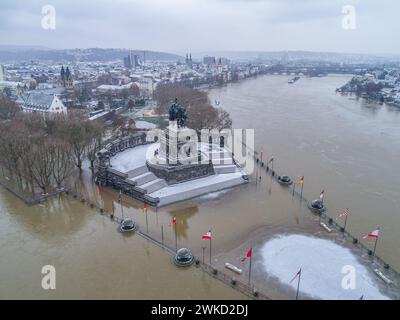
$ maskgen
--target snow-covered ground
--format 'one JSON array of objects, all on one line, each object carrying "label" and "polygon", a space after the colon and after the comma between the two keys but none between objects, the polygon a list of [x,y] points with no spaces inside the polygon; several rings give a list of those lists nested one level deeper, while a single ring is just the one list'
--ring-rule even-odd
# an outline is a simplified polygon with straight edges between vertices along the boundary
[{"label": "snow-covered ground", "polygon": [[124,151],[118,154],[111,158],[111,163],[113,168],[124,173],[129,171],[133,169],[146,164],[146,159],[148,154],[154,154],[154,150],[159,149],[159,143],[152,143],[154,144],[141,145]]},{"label": "snow-covered ground", "polygon": [[135,124],[136,128],[143,129],[152,129],[158,127],[154,124],[146,121],[135,121]]},{"label": "snow-covered ground", "polygon": [[241,172],[234,172],[236,173],[220,174],[216,174],[209,176],[192,180],[190,181],[174,184],[149,194],[153,197],[158,197],[162,198],[163,197],[181,193],[186,193],[192,190],[196,190],[205,187],[209,187],[215,184],[224,183],[232,181],[232,182],[239,181],[240,183],[244,183]]},{"label": "snow-covered ground", "polygon": [[[362,296],[366,299],[389,299],[379,291],[377,281],[380,281],[377,277],[358,261],[355,255],[348,249],[328,240],[302,235],[282,235],[267,242],[261,249],[262,263],[263,268],[268,274],[278,278],[280,282],[290,286],[296,291],[297,285],[297,279],[290,282],[301,267],[302,273],[300,287],[300,299],[302,292],[316,299],[340,299],[357,300]],[[342,279],[350,274],[342,268],[346,266],[351,266],[355,268],[355,289],[342,289]]]}]

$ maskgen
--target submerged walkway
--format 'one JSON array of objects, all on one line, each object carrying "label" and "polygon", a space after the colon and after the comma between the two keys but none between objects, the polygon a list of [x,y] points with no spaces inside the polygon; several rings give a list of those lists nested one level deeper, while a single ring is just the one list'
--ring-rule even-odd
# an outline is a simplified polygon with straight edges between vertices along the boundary
[{"label": "submerged walkway", "polygon": [[[232,288],[249,297],[261,300],[272,300],[264,291],[259,290],[252,285],[249,285],[234,277],[222,270],[216,268],[216,267],[206,263],[196,256],[195,259],[195,267],[200,268],[212,277],[224,283]],[[66,191],[65,194],[72,197],[83,204],[87,205],[91,208],[99,212],[101,215],[106,216],[113,222],[120,224],[123,219],[110,212],[106,211],[96,203],[79,195],[77,192]],[[138,235],[166,251],[172,256],[176,254],[176,250],[164,242],[163,239],[159,239],[142,230],[141,226],[138,226],[138,228],[134,233]],[[177,272],[179,269],[177,266]]]}]

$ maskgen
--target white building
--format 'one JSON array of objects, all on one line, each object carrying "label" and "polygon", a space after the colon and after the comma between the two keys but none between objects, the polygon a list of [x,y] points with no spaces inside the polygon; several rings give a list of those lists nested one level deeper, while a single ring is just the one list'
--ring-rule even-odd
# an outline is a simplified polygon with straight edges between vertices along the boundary
[{"label": "white building", "polygon": [[26,87],[23,82],[9,81],[1,81],[0,79],[0,91],[4,91],[7,88],[12,92],[10,93],[16,96],[22,93],[26,88]]},{"label": "white building", "polygon": [[24,112],[30,112],[51,113],[66,113],[67,109],[57,95],[53,94],[47,94],[39,92],[33,92],[22,98],[22,102],[21,106]]},{"label": "white building", "polygon": [[138,86],[136,83],[131,82],[123,85],[108,85],[104,84],[97,87],[96,91],[99,93],[120,93],[126,90],[132,89],[133,87]]},{"label": "white building", "polygon": [[1,65],[0,63],[0,81],[5,81],[5,70],[4,65]]}]

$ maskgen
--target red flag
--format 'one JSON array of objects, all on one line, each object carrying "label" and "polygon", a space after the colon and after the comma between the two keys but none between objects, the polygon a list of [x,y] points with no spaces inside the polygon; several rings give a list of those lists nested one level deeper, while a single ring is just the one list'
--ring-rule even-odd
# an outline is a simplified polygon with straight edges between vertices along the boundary
[{"label": "red flag", "polygon": [[250,248],[247,253],[245,257],[243,257],[241,261],[244,262],[247,258],[251,258],[252,256],[252,248]]},{"label": "red flag", "polygon": [[363,238],[365,239],[369,237],[373,238],[377,238],[375,239],[379,238],[379,236],[380,228],[378,228],[370,232],[366,235]]},{"label": "red flag", "polygon": [[290,282],[290,283],[296,279],[297,277],[301,277],[301,267],[300,269],[293,278]]},{"label": "red flag", "polygon": [[345,209],[342,209],[340,213],[336,219],[337,220],[343,217],[347,217],[349,214],[349,209],[347,208],[343,208]]},{"label": "red flag", "polygon": [[202,236],[202,239],[211,240],[212,239],[211,230],[211,228],[206,234]]},{"label": "red flag", "polygon": [[176,225],[177,219],[176,221],[176,216],[174,216],[170,223],[170,226],[175,225]]}]

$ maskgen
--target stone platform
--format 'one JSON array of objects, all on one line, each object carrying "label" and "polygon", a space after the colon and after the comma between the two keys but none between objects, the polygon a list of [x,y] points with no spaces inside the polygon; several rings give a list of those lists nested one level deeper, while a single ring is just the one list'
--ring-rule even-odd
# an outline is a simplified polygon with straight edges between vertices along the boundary
[{"label": "stone platform", "polygon": [[[210,146],[209,144],[205,145],[199,144],[198,150],[207,158],[212,154],[212,160],[204,164],[189,164],[177,167],[171,167],[170,170],[177,170],[176,174],[169,175],[165,178],[155,170],[158,164],[154,160],[154,152],[159,149],[159,143],[151,143],[138,145],[119,152],[109,158],[109,164],[98,177],[107,185],[123,190],[123,192],[132,196],[151,205],[162,206],[196,197],[213,192],[243,184],[248,182],[247,177],[231,158],[229,150],[214,144]],[[202,170],[207,170],[200,174],[196,178],[196,173]]]}]

